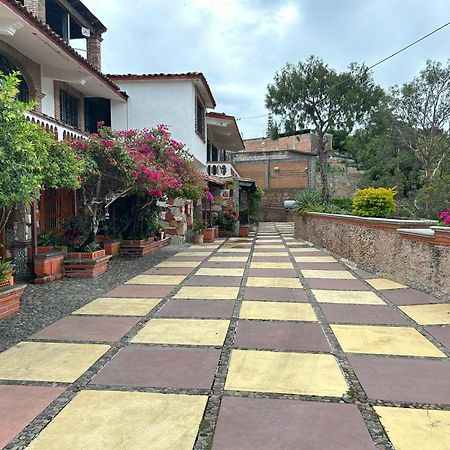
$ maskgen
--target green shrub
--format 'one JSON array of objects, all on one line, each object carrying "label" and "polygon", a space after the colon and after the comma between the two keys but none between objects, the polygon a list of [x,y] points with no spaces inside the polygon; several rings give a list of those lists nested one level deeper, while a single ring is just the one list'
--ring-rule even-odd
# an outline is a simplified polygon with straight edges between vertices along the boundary
[{"label": "green shrub", "polygon": [[193,231],[195,235],[199,235],[202,234],[205,229],[205,228],[204,224],[200,221],[195,220],[193,223]]},{"label": "green shrub", "polygon": [[358,190],[352,204],[352,210],[353,214],[366,217],[387,217],[396,211],[397,206],[394,198],[397,192],[396,192],[395,188],[369,188]]},{"label": "green shrub", "polygon": [[330,204],[340,211],[342,213],[351,213],[353,208],[352,203],[353,203],[353,199],[349,197],[334,197],[336,198],[332,198]]},{"label": "green shrub", "polygon": [[320,195],[316,192],[310,189],[304,189],[298,193],[295,202],[293,209],[294,213],[304,213],[310,211],[315,211],[322,206],[322,201],[321,203]]}]

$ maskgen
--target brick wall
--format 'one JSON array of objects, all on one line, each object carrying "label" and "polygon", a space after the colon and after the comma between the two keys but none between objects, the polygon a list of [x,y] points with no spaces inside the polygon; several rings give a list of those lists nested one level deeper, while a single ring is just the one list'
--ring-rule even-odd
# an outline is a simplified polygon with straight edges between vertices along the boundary
[{"label": "brick wall", "polygon": [[308,187],[308,178],[307,171],[308,163],[306,160],[296,161],[291,161],[287,162],[273,160],[269,162],[269,189],[302,189]]},{"label": "brick wall", "polygon": [[58,81],[54,81],[55,97],[55,117],[57,120],[61,120],[60,92],[63,91],[76,98],[79,99],[79,109],[78,120],[79,124],[78,128],[81,130],[85,130],[85,114],[84,98],[83,94],[78,91],[68,84],[69,83]]},{"label": "brick wall", "polygon": [[316,135],[308,133],[284,137],[281,137],[275,140],[268,138],[262,138],[246,140],[244,141],[245,147],[245,151],[253,152],[277,150],[283,151],[288,150],[294,150],[311,153],[315,153],[318,143],[318,139]]},{"label": "brick wall", "polygon": [[266,183],[265,181],[266,165],[266,161],[261,161],[259,162],[250,162],[236,163],[234,164],[236,169],[241,176],[246,178],[250,178],[254,180],[258,186],[265,187]]},{"label": "brick wall", "polygon": [[27,84],[30,96],[30,100],[35,100],[36,102],[35,110],[38,112],[42,112],[41,101],[44,96],[41,89],[41,67],[36,63],[6,43],[0,40],[0,53],[16,66],[23,76]]}]

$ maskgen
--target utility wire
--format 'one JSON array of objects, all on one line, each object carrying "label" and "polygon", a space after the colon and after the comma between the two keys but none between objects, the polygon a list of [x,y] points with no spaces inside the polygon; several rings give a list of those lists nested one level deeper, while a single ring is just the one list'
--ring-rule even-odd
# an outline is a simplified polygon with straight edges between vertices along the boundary
[{"label": "utility wire", "polygon": [[[445,28],[450,25],[450,21],[449,21],[435,29],[430,32],[398,50],[379,61],[373,64],[366,69],[366,72],[374,68],[390,59],[399,54],[403,52],[434,34]],[[236,119],[238,121],[243,120],[260,118],[269,116],[272,113],[268,113],[256,116],[246,117],[240,117]],[[333,88],[338,86],[347,82],[350,78],[347,79],[340,82],[333,86]]]}]

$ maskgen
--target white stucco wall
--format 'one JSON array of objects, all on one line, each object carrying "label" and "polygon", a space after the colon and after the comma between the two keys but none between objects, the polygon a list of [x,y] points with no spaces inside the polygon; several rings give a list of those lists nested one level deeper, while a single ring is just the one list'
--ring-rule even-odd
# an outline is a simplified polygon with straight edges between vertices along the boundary
[{"label": "white stucco wall", "polygon": [[55,109],[54,86],[54,80],[46,77],[41,77],[41,88],[44,95],[45,95],[42,100],[42,112],[47,115],[54,118],[55,116]]},{"label": "white stucco wall", "polygon": [[136,129],[151,128],[161,123],[169,126],[174,139],[181,141],[201,164],[205,166],[207,157],[206,144],[197,134],[195,130],[195,87],[192,81],[188,80],[140,81],[122,81],[114,80],[129,96],[127,104],[112,103],[112,127],[117,130],[124,129]]}]

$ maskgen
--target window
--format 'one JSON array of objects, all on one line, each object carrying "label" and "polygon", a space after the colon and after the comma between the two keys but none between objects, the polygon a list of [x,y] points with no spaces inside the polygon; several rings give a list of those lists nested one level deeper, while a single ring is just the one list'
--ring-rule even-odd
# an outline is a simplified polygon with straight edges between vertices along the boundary
[{"label": "window", "polygon": [[205,108],[200,98],[197,95],[196,100],[196,114],[195,121],[196,131],[203,140],[205,139],[205,119],[206,113]]},{"label": "window", "polygon": [[78,128],[79,126],[79,99],[75,98],[64,91],[60,91],[60,101],[61,121],[66,124]]}]

